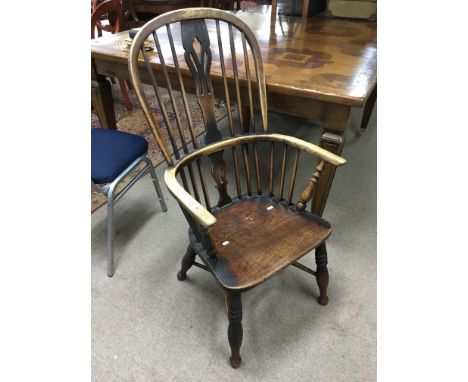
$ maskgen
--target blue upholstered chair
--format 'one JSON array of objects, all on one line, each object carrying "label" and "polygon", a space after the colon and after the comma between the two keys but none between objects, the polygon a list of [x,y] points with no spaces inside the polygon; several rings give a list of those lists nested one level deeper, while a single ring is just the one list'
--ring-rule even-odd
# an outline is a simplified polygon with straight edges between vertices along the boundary
[{"label": "blue upholstered chair", "polygon": [[[163,211],[167,211],[167,209],[161,189],[151,160],[147,157],[148,143],[143,137],[136,135],[114,130],[102,128],[91,128],[91,182],[93,190],[104,194],[107,198],[107,234],[108,256],[107,273],[110,278],[114,273],[113,234],[113,209],[114,205],[128,190],[132,186],[149,170],[157,194]],[[144,161],[145,165],[139,172],[137,176],[126,185],[122,191],[116,194],[117,186],[136,168]]]}]

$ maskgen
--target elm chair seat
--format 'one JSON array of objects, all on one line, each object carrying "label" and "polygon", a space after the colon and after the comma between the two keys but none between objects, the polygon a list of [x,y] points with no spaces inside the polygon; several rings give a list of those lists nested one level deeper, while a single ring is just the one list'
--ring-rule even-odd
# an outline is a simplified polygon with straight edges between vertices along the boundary
[{"label": "elm chair seat", "polygon": [[137,158],[147,153],[148,143],[145,138],[140,136],[115,130],[100,128],[93,128],[91,131],[92,137],[91,146],[92,162],[91,167],[92,169],[91,178],[97,184],[111,183]]},{"label": "elm chair seat", "polygon": [[[331,226],[327,221],[308,211],[298,212],[266,196],[254,196],[231,203],[213,212],[218,222],[210,229],[210,237],[217,255],[214,260],[201,251],[199,255],[212,273],[225,290],[245,291],[263,282],[323,243],[331,233]],[[249,246],[244,245],[248,240]],[[284,232],[283,236],[277,233]]]},{"label": "elm chair seat", "polygon": [[[104,194],[107,198],[107,247],[108,252],[107,267],[107,273],[110,278],[114,273],[113,228],[113,208],[115,203],[144,175],[149,171],[161,206],[163,211],[167,211],[167,209],[161,189],[151,160],[147,157],[148,143],[145,138],[140,136],[115,130],[100,128],[91,128],[91,184],[94,191]],[[131,173],[139,167],[141,163],[146,163],[129,183],[121,190],[117,192],[118,185]]]}]

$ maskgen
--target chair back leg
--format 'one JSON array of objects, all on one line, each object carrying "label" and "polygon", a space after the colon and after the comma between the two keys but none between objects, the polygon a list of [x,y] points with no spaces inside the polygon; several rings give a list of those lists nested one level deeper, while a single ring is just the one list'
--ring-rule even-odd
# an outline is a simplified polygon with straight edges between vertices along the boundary
[{"label": "chair back leg", "polygon": [[165,213],[167,211],[167,207],[164,198],[157,176],[152,163],[150,159],[149,158],[145,158],[145,160],[149,169],[152,178],[153,184],[155,188],[162,209]]}]

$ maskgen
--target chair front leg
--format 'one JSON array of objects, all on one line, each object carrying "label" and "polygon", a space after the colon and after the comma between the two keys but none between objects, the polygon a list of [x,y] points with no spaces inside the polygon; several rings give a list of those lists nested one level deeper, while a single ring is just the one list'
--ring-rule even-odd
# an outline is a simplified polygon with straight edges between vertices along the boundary
[{"label": "chair front leg", "polygon": [[195,260],[196,255],[196,251],[192,248],[191,244],[189,244],[187,250],[187,251],[182,260],[181,266],[181,270],[178,272],[177,277],[179,281],[182,281],[186,279],[186,273],[192,266]]},{"label": "chair front leg", "polygon": [[322,305],[327,305],[329,301],[328,297],[327,292],[329,281],[329,275],[327,265],[327,252],[325,242],[316,248],[315,252],[316,266],[317,264],[316,275],[316,280],[319,288],[320,294],[318,301]]},{"label": "chair front leg", "polygon": [[227,304],[229,325],[228,328],[228,338],[231,349],[230,363],[233,368],[237,368],[241,365],[240,348],[242,343],[243,335],[243,330],[241,322],[242,320],[242,310],[241,293],[227,293]]}]

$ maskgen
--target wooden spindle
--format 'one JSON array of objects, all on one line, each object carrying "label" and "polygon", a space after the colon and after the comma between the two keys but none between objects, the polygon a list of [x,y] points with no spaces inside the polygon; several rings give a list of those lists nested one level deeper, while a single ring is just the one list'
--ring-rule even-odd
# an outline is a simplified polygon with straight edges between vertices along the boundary
[{"label": "wooden spindle", "polygon": [[169,120],[165,106],[162,101],[161,95],[157,84],[156,79],[150,64],[149,59],[144,47],[140,50],[142,51],[147,71],[149,75],[158,103],[161,112],[163,117],[164,123],[165,123],[171,145],[173,149],[173,153],[176,159],[181,159],[172,133],[171,124]]},{"label": "wooden spindle", "polygon": [[308,184],[305,188],[300,195],[300,200],[296,204],[296,210],[301,211],[305,209],[306,205],[312,198],[315,187],[320,177],[325,165],[325,163],[322,159],[319,163],[316,168],[316,170],[310,179]]},{"label": "wooden spindle", "polygon": [[200,197],[198,187],[195,176],[194,177],[194,172],[193,168],[192,163],[188,163],[187,168],[188,166],[189,175],[191,182],[194,196],[198,203],[199,201],[200,203]]},{"label": "wooden spindle", "polygon": [[273,195],[273,186],[274,166],[274,143],[272,140],[270,148],[270,169],[269,196],[272,197]]},{"label": "wooden spindle", "polygon": [[236,187],[238,198],[241,198],[242,193],[241,188],[240,178],[239,171],[238,159],[237,152],[237,146],[233,146],[232,148],[234,167],[235,171]]},{"label": "wooden spindle", "polygon": [[291,202],[293,195],[295,184],[296,176],[297,172],[298,162],[300,151],[300,149],[296,149],[296,153],[294,159],[292,171],[291,173],[290,186],[288,194],[288,204],[291,203]]},{"label": "wooden spindle", "polygon": [[[143,46],[141,49],[144,59],[147,71],[151,80],[151,83],[156,96],[161,113],[163,116],[163,118],[171,145],[173,150],[173,154],[176,159],[180,159],[180,156],[177,145],[174,139],[174,135],[172,131],[172,126],[170,122],[168,117],[166,108],[163,103],[160,91],[158,86],[156,80],[155,76],[151,67],[149,58]],[[188,192],[190,192],[185,171],[181,170],[180,175],[184,188]],[[149,117],[153,119],[151,125],[156,126],[156,122],[152,113],[151,113]]]},{"label": "wooden spindle", "polygon": [[190,188],[188,183],[184,168],[182,168],[179,173],[179,175],[182,181],[183,185],[183,186],[185,190],[186,191],[191,194]]},{"label": "wooden spindle", "polygon": [[254,151],[254,156],[255,166],[257,185],[257,191],[259,195],[262,194],[261,175],[260,177],[259,164],[258,156],[257,143],[255,142],[253,143]]},{"label": "wooden spindle", "polygon": [[232,26],[230,23],[228,26],[229,30],[229,34],[231,51],[232,64],[233,68],[233,72],[235,83],[236,95],[237,99],[238,117],[240,124],[239,134],[243,134],[244,125],[242,111],[242,104],[239,83],[239,79],[237,67],[236,54],[234,41],[233,34]]},{"label": "wooden spindle", "polygon": [[[183,131],[183,127],[180,118],[175,99],[171,81],[170,80],[162,51],[156,31],[153,31],[153,36],[158,55],[163,72],[166,84],[166,86],[175,118],[177,128],[182,146],[183,151],[186,155],[189,152],[186,140]],[[187,166],[193,190],[195,199],[200,203],[200,198],[198,188],[194,174],[192,165],[191,163]],[[170,28],[167,29],[170,31]],[[179,73],[180,76],[180,70]]]},{"label": "wooden spindle", "polygon": [[249,64],[249,60],[247,50],[245,35],[242,32],[242,41],[244,57],[244,65],[246,73],[246,77],[248,93],[249,107],[249,121],[248,132],[252,133],[255,132],[254,112],[253,103],[251,83],[250,69]]},{"label": "wooden spindle", "polygon": [[283,144],[283,154],[282,159],[281,174],[279,190],[278,196],[279,194],[279,199],[282,200],[283,198],[285,175],[286,164],[287,150],[288,146],[285,144]]},{"label": "wooden spindle", "polygon": [[246,175],[247,189],[249,197],[252,193],[251,186],[251,176],[249,163],[248,154],[248,149],[247,144],[243,144],[242,146],[242,150],[244,159],[244,163]]},{"label": "wooden spindle", "polygon": [[185,137],[183,131],[182,125],[176,104],[172,87],[172,84],[170,80],[164,58],[156,31],[153,31],[153,36],[159,59],[162,69],[166,84],[166,86],[176,122],[177,129],[179,134],[180,140],[182,144],[182,148],[185,154],[189,153]]},{"label": "wooden spindle", "polygon": [[229,129],[231,137],[235,135],[234,133],[232,117],[232,112],[231,108],[229,90],[227,82],[227,78],[225,65],[224,58],[223,48],[220,29],[219,20],[216,20],[217,37],[218,41],[219,55],[220,61],[223,80],[224,85],[226,105]]},{"label": "wooden spindle", "polygon": [[202,165],[201,160],[199,157],[197,160],[197,165],[201,182],[205,201],[205,204],[208,211],[211,211],[211,205],[209,195],[207,189],[206,181],[205,178]]}]

